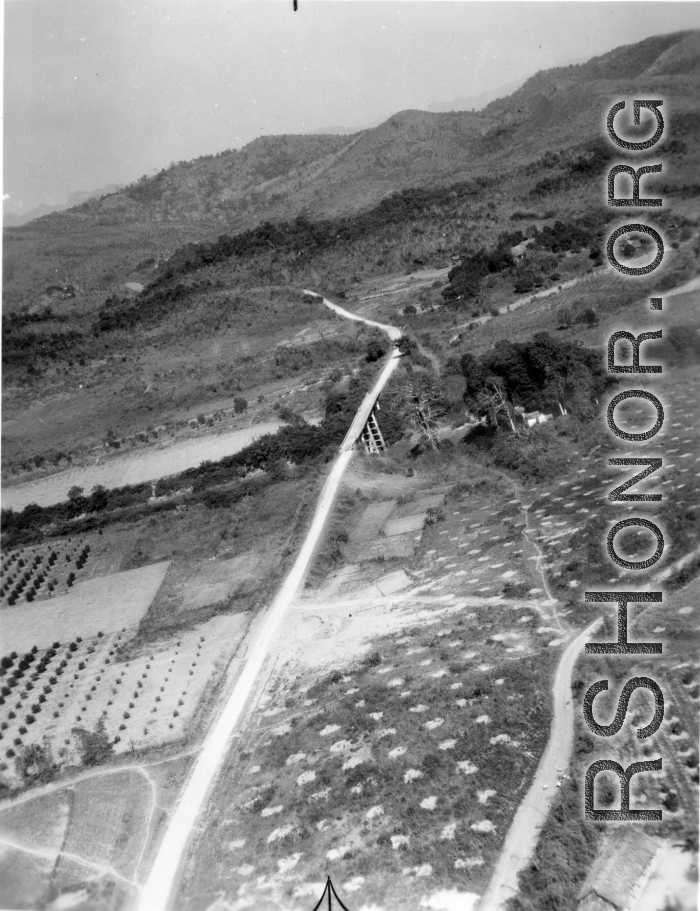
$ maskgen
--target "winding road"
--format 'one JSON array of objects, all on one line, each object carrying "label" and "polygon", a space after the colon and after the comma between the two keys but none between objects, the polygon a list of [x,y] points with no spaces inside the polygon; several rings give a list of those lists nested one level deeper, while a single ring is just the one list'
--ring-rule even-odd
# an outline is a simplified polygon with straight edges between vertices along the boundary
[{"label": "winding road", "polygon": [[[394,348],[384,369],[356,415],[323,488],[309,532],[289,574],[271,606],[249,650],[247,659],[229,697],[205,740],[181,795],[168,822],[147,880],[140,890],[139,911],[166,911],[170,904],[179,869],[192,834],[230,747],[230,741],[253,690],[268,653],[270,645],[291,602],[306,574],[344,473],[352,456],[352,446],[364,427],[363,412],[368,414],[398,363],[399,352]],[[400,329],[369,320],[345,310],[313,292],[305,291],[342,316],[382,329],[392,341],[402,336]]]},{"label": "winding road", "polygon": [[548,742],[528,792],[518,808],[506,838],[488,888],[478,907],[478,911],[503,911],[506,901],[517,893],[519,873],[532,855],[536,846],[539,833],[555,796],[559,777],[567,769],[573,744],[574,722],[571,688],[571,677],[575,662],[585,643],[601,621],[600,617],[573,640],[565,650],[558,665],[553,686],[553,717]]}]

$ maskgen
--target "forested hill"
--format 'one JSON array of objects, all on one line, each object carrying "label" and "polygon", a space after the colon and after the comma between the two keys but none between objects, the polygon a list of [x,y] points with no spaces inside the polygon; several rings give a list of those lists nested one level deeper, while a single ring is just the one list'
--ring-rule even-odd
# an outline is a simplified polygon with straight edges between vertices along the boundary
[{"label": "forested hill", "polygon": [[[700,30],[651,38],[613,51],[584,64],[539,72],[509,97],[492,102],[481,112],[431,113],[413,110],[398,113],[379,126],[351,135],[268,136],[256,140],[243,148],[176,164],[117,192],[4,232],[3,298],[6,312],[39,305],[56,283],[75,289],[78,308],[91,311],[109,295],[122,294],[125,281],[150,284],[162,264],[187,245],[202,244],[205,248],[218,238],[266,231],[265,224],[294,224],[295,242],[309,223],[322,225],[313,235],[316,248],[320,229],[325,247],[345,240],[345,227],[355,238],[362,219],[373,228],[410,202],[414,238],[426,242],[409,244],[392,229],[372,241],[383,246],[375,267],[396,268],[392,251],[413,263],[447,264],[456,244],[490,244],[495,238],[474,232],[474,219],[494,222],[493,201],[499,194],[519,207],[576,184],[583,190],[582,168],[603,167],[604,162],[585,160],[596,147],[605,146],[604,115],[613,98],[648,97],[672,99],[666,107],[671,126],[664,150],[675,156],[673,169],[664,169],[663,192],[690,192],[700,126],[697,99],[700,95]],[[574,191],[567,203],[567,222],[583,201]],[[486,186],[499,187],[486,206],[481,192]],[[358,248],[353,270],[360,268],[368,253]],[[426,225],[432,225],[433,239],[427,244]]]},{"label": "forested hill", "polygon": [[301,213],[311,217],[337,216],[373,205],[385,195],[404,188],[448,183],[488,173],[501,164],[522,164],[540,157],[547,149],[560,150],[596,138],[602,129],[601,116],[612,98],[639,91],[652,92],[656,98],[672,97],[674,115],[696,109],[700,88],[700,31],[654,37],[613,51],[582,64],[539,72],[509,97],[492,102],[481,112],[430,113],[411,109],[396,114],[379,126],[350,136],[273,136],[260,138],[241,149],[179,163],[153,177],[143,178],[123,191],[46,218],[38,224],[50,231],[60,226],[68,230],[92,222],[103,224],[184,221],[239,230],[267,219],[291,218]]}]

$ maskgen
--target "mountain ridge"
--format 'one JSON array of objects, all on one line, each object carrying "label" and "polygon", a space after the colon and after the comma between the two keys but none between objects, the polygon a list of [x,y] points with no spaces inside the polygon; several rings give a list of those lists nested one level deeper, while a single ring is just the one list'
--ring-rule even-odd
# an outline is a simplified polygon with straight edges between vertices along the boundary
[{"label": "mountain ridge", "polygon": [[435,113],[410,109],[398,112],[376,127],[347,135],[309,134],[259,137],[239,150],[203,157],[144,179],[101,201],[92,201],[79,209],[88,213],[122,211],[126,220],[132,207],[125,200],[141,203],[137,217],[158,221],[176,219],[187,209],[189,219],[208,220],[234,230],[247,227],[262,219],[290,217],[300,212],[318,217],[330,217],[371,205],[393,190],[468,178],[490,170],[494,162],[512,154],[515,143],[520,153],[535,157],[543,152],[543,139],[560,148],[592,138],[591,115],[595,110],[594,122],[599,120],[605,96],[639,90],[641,79],[648,90],[663,91],[671,78],[677,91],[674,100],[677,110],[689,109],[695,89],[700,55],[700,32],[681,32],[657,37],[617,49],[583,63],[537,72],[510,96],[494,100],[479,112]]},{"label": "mountain ridge", "polygon": [[[476,112],[434,113],[412,109],[397,112],[379,125],[350,134],[290,134],[259,137],[241,148],[178,163],[114,192],[16,228],[6,228],[5,237],[11,266],[15,251],[31,249],[31,269],[23,269],[20,282],[5,282],[11,307],[57,271],[64,271],[66,284],[79,282],[95,291],[113,293],[141,261],[163,262],[184,244],[248,230],[262,223],[304,218],[328,220],[369,210],[391,195],[411,189],[444,187],[537,166],[558,152],[585,151],[593,143],[604,143],[604,114],[614,100],[643,92],[670,100],[674,136],[690,135],[697,129],[697,98],[700,94],[700,30],[655,36],[579,63],[534,73],[518,90]],[[675,177],[670,172],[667,186],[672,190]],[[11,268],[5,275],[21,275]]]}]

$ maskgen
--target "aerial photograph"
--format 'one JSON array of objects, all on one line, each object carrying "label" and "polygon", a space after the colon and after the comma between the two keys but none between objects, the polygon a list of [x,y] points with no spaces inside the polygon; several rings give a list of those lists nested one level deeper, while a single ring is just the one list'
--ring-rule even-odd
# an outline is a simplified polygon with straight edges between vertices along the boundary
[{"label": "aerial photograph", "polygon": [[0,562],[0,911],[694,911],[698,906],[700,590],[700,2],[371,0],[4,0],[3,45],[2,412]]}]

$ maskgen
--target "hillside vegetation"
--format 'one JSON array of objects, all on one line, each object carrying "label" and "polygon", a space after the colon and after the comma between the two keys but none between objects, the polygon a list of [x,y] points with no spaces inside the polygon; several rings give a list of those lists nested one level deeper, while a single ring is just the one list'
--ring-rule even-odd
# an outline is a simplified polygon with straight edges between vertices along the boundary
[{"label": "hillside vegetation", "polygon": [[[603,264],[600,244],[612,211],[597,203],[612,153],[602,137],[601,116],[611,96],[643,91],[673,96],[670,139],[664,149],[669,172],[646,179],[645,192],[663,191],[672,206],[658,216],[668,239],[681,246],[668,287],[693,273],[693,219],[673,211],[673,199],[692,197],[700,160],[700,115],[696,113],[698,33],[655,37],[580,65],[539,73],[514,94],[476,113],[434,114],[409,110],[354,136],[289,136],[260,138],[243,149],[175,165],[122,191],[5,232],[3,350],[5,419],[3,469],[27,470],[36,456],[43,461],[146,431],[156,423],[182,423],[222,407],[241,394],[251,403],[250,419],[270,418],[269,403],[327,378],[334,369],[350,370],[364,355],[365,342],[353,329],[302,298],[299,289],[307,286],[356,303],[365,285],[384,276],[450,268],[449,279],[404,302],[417,312],[401,314],[437,361],[446,362],[454,326],[498,312],[521,296],[580,279]],[[560,325],[595,317],[583,294],[561,307]],[[533,241],[524,260],[514,261],[509,249],[524,240]],[[486,325],[469,347],[491,342],[492,329]],[[125,289],[125,282],[140,282],[143,292]],[[312,330],[302,343],[295,338],[303,329]]]}]

